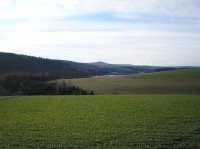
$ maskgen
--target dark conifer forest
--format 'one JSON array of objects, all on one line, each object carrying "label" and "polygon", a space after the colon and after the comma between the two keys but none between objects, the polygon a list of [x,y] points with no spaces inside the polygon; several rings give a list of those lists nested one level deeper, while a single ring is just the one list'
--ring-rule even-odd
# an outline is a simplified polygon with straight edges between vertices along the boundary
[{"label": "dark conifer forest", "polygon": [[0,80],[0,95],[6,96],[17,95],[92,95],[95,93],[92,91],[85,90],[71,84],[69,84],[65,82],[57,83],[48,80],[52,79],[51,77],[37,76],[31,76],[23,74],[9,74],[11,75],[6,75],[1,77]]}]

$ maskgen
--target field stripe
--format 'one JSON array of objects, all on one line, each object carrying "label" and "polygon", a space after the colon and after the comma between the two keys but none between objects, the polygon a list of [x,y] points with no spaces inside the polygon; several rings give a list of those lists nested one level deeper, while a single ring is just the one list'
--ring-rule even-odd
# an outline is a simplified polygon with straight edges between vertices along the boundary
[{"label": "field stripe", "polygon": [[20,96],[7,96],[5,97],[1,96],[0,99],[0,101],[8,100],[13,99],[18,97]]}]

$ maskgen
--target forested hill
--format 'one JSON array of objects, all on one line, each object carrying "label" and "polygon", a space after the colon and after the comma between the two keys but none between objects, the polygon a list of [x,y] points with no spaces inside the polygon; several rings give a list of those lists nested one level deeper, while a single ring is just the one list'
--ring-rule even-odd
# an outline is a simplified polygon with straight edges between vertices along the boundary
[{"label": "forested hill", "polygon": [[9,53],[4,53],[0,52],[0,74],[15,73],[24,73],[32,75],[41,75],[59,77],[65,77],[69,78],[74,77],[86,77],[96,75],[102,75],[103,73],[95,69],[82,67],[82,65],[78,63],[73,62],[69,62],[69,63],[63,61],[40,58],[30,56],[20,55]]},{"label": "forested hill", "polygon": [[0,52],[0,75],[5,74],[20,73],[29,74],[27,75],[47,76],[65,78],[69,78],[90,77],[92,76],[111,75],[134,74],[155,71],[163,67],[138,66],[128,65],[122,66],[124,65],[118,65],[110,64],[102,62],[90,63],[79,63],[70,61],[58,60],[54,60],[35,57],[23,55],[19,55],[11,53],[6,53]]}]

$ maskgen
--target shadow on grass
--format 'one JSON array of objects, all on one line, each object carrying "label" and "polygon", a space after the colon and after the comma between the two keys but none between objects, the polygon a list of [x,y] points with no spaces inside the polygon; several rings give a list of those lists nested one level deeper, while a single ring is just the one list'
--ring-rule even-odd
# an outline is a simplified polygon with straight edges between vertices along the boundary
[{"label": "shadow on grass", "polygon": [[18,96],[0,96],[0,101],[8,100],[20,97]]}]

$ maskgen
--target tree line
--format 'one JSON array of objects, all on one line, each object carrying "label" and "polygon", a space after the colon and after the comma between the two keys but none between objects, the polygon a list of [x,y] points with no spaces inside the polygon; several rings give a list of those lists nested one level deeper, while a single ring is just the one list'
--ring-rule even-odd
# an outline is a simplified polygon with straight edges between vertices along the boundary
[{"label": "tree line", "polygon": [[8,75],[2,76],[0,78],[0,95],[3,96],[22,95],[93,95],[94,93],[93,91],[85,90],[76,86],[75,86],[70,83],[66,83],[65,81],[61,82],[54,82],[50,81],[51,77],[39,76],[33,76],[22,74],[12,74]]}]

